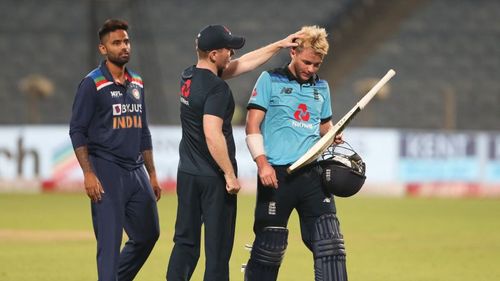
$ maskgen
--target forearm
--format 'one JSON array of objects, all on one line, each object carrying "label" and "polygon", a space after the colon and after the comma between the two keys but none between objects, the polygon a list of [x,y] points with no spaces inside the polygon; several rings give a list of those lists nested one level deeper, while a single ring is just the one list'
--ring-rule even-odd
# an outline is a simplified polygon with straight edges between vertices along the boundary
[{"label": "forearm", "polygon": [[243,56],[230,62],[229,66],[225,69],[222,75],[222,79],[229,79],[253,70],[266,62],[281,49],[285,48],[294,47],[298,45],[294,40],[300,37],[300,33],[294,33],[281,40],[275,42],[263,47],[243,55]]},{"label": "forearm", "polygon": [[91,173],[93,173],[92,167],[89,160],[88,153],[88,147],[86,146],[79,146],[81,147],[77,147],[74,151],[81,168],[84,174]]},{"label": "forearm", "polygon": [[263,120],[265,116],[265,112],[261,110],[249,109],[247,116],[247,122],[245,130],[247,135],[246,140],[247,146],[252,157],[257,164],[259,164],[258,158],[263,158],[259,156],[266,158],[264,144],[264,140],[261,131],[260,127]]},{"label": "forearm", "polygon": [[207,143],[208,148],[211,155],[219,167],[224,173],[225,175],[230,176],[235,176],[234,168],[229,157],[226,141],[222,132],[215,132],[206,137]]},{"label": "forearm", "polygon": [[227,78],[232,78],[245,73],[251,71],[265,63],[282,48],[279,42],[275,42],[266,46],[248,53],[231,62],[234,64],[234,71],[231,76]]}]

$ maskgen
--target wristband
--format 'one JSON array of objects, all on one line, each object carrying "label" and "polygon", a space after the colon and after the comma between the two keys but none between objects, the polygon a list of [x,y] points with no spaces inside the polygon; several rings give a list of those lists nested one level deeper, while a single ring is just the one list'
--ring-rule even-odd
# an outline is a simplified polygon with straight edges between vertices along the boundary
[{"label": "wristband", "polygon": [[264,145],[263,138],[262,134],[250,134],[246,136],[246,140],[247,146],[253,159],[254,159],[261,155],[265,155]]}]

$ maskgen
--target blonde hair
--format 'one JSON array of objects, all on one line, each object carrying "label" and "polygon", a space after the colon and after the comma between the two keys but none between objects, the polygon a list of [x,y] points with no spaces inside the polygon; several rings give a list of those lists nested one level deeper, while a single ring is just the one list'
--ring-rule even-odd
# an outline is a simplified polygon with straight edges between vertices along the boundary
[{"label": "blonde hair", "polygon": [[300,45],[296,47],[296,51],[300,52],[305,48],[311,47],[314,51],[324,57],[328,52],[329,48],[329,44],[326,38],[328,36],[325,29],[315,25],[313,26],[303,26],[300,31],[303,37],[296,40],[296,42]]}]

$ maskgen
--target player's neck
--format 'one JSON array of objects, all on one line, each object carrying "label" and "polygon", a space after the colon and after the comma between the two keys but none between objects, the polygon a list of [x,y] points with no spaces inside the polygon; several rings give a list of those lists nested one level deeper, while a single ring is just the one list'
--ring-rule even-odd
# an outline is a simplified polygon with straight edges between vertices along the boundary
[{"label": "player's neck", "polygon": [[107,66],[110,73],[115,81],[116,82],[120,84],[123,84],[125,80],[125,65],[121,66],[115,64],[107,60],[106,62],[106,66]]},{"label": "player's neck", "polygon": [[205,60],[198,60],[196,67],[202,69],[206,69],[210,71],[216,75],[217,75],[217,68],[215,64]]}]

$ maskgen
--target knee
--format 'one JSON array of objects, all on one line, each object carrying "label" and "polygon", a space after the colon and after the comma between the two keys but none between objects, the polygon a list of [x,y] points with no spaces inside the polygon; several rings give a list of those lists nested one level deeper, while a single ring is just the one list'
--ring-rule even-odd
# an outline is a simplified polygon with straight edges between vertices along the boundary
[{"label": "knee", "polygon": [[265,227],[261,232],[257,233],[256,238],[252,247],[250,261],[264,266],[279,267],[283,259],[287,246],[288,230],[283,227]]},{"label": "knee", "polygon": [[285,227],[265,227],[264,229],[256,234],[256,238],[252,247],[250,259],[245,269],[245,281],[276,280],[279,269],[282,262],[287,245],[288,231]]},{"label": "knee", "polygon": [[139,237],[137,237],[134,241],[137,245],[141,245],[145,247],[154,246],[158,239],[159,239],[160,233],[159,229],[154,229],[148,233],[144,233]]}]

